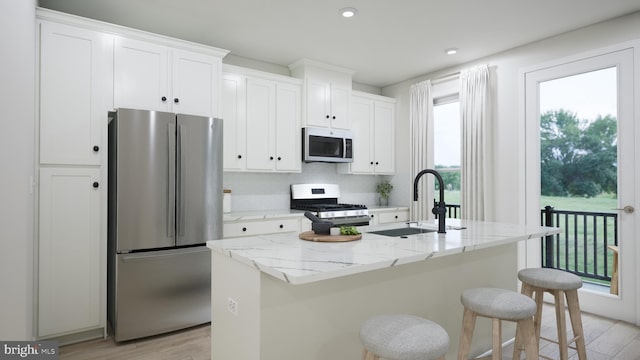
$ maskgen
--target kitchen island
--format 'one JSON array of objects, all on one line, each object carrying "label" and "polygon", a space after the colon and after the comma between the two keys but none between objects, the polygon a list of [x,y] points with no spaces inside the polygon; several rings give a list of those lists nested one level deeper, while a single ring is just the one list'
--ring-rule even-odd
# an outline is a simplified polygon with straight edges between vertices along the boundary
[{"label": "kitchen island", "polygon": [[[364,232],[361,240],[338,243],[323,243],[300,240],[297,233],[289,233],[210,241],[206,244],[212,251],[212,360],[285,360],[358,359],[362,354],[358,334],[360,326],[368,317],[384,313],[406,313],[426,317],[442,325],[450,335],[451,345],[447,358],[455,358],[462,317],[460,294],[466,288],[482,286],[498,287],[515,290],[517,285],[516,244],[520,240],[535,239],[559,232],[556,228],[447,219],[447,234],[431,232],[405,237],[391,237]],[[490,322],[479,319],[477,323],[472,354],[484,352],[491,347]],[[408,226],[402,223],[375,227],[380,230]],[[421,222],[418,227],[436,229],[435,222]],[[512,328],[505,327],[505,340],[513,336]]]}]

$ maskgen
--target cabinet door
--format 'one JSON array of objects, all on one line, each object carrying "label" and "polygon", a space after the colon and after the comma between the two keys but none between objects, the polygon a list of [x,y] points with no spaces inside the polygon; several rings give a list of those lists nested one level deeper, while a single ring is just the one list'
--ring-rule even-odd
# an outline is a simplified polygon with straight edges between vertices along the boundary
[{"label": "cabinet door", "polygon": [[374,158],[375,172],[378,174],[393,174],[395,170],[394,139],[395,138],[394,131],[394,105],[382,102],[375,102],[374,119]]},{"label": "cabinet door", "polygon": [[272,81],[253,78],[247,79],[247,123],[246,130],[247,152],[246,166],[248,170],[274,170],[276,158],[274,140],[275,142],[275,83]]},{"label": "cabinet door", "polygon": [[102,99],[110,97],[107,91],[112,88],[109,84],[112,74],[110,59],[113,49],[113,40],[107,35],[59,24],[43,22],[41,26],[40,55],[40,163],[47,164],[99,165],[101,157],[100,152],[104,148],[101,142],[101,128],[106,127],[107,112],[111,105]]},{"label": "cabinet door", "polygon": [[276,145],[276,170],[281,171],[290,171],[297,172],[301,171],[301,131],[300,118],[301,114],[300,105],[301,101],[300,92],[300,87],[295,85],[277,83],[276,88]]},{"label": "cabinet door", "polygon": [[96,168],[87,169],[75,168],[41,168],[40,173],[39,243],[38,337],[42,337],[69,332],[100,327],[102,322],[103,296],[100,289],[102,263],[100,233],[100,192],[107,190],[99,183],[100,171]]},{"label": "cabinet door", "polygon": [[330,115],[331,117],[331,109],[330,105],[331,99],[331,90],[330,83],[324,81],[313,79],[308,79],[306,89],[306,123],[308,126],[329,127],[331,126]]},{"label": "cabinet door", "polygon": [[351,91],[349,89],[332,84],[331,89],[331,128],[350,129],[349,112],[349,104],[351,96]]},{"label": "cabinet door", "polygon": [[218,104],[219,82],[221,67],[221,59],[211,56],[179,50],[173,50],[173,62],[172,66],[173,82],[173,97],[169,100],[174,103],[172,106],[173,112],[187,114],[214,117],[218,115]]},{"label": "cabinet door", "polygon": [[350,165],[350,173],[356,173],[368,174],[374,172],[374,160],[372,151],[374,147],[373,130],[374,103],[372,100],[353,97],[352,102],[351,114],[352,120],[351,122],[354,139],[353,144],[353,161]]},{"label": "cabinet door", "polygon": [[246,77],[239,75],[228,73],[223,73],[222,86],[221,116],[223,120],[223,126],[224,136],[223,143],[224,147],[223,154],[223,162],[224,170],[231,171],[239,171],[245,169],[246,155],[246,144],[245,140],[246,134]]},{"label": "cabinet door", "polygon": [[168,111],[170,102],[173,101],[172,94],[168,93],[167,79],[168,75],[168,65],[167,60],[168,52],[166,47],[140,41],[125,38],[117,37],[115,41],[114,72],[114,108],[127,108],[162,111]]}]

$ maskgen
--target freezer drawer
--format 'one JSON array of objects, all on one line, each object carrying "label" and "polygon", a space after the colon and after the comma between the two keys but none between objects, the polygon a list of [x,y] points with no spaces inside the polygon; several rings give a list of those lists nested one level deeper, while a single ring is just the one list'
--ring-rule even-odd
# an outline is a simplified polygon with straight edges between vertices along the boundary
[{"label": "freezer drawer", "polygon": [[211,259],[210,250],[203,246],[159,251],[123,254],[116,254],[115,259],[115,288],[111,295],[110,318],[116,342],[149,336],[210,322],[211,318],[211,292],[210,267]]}]

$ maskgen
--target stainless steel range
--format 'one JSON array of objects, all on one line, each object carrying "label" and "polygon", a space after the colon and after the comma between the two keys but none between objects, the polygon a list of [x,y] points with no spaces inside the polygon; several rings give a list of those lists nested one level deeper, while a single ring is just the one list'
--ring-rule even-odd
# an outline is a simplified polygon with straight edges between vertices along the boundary
[{"label": "stainless steel range", "polygon": [[290,208],[298,210],[310,211],[323,220],[328,220],[332,222],[336,225],[353,226],[369,225],[370,219],[366,205],[344,204],[338,203],[338,199],[340,195],[339,185],[335,184],[291,184],[291,195]]}]

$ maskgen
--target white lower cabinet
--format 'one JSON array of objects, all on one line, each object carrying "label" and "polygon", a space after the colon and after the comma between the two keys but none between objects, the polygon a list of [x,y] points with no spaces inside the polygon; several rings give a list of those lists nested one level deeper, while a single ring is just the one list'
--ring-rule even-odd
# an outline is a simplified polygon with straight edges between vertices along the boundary
[{"label": "white lower cabinet", "polygon": [[223,237],[227,238],[258,235],[263,234],[267,234],[291,232],[300,232],[300,218],[284,218],[282,219],[258,220],[249,220],[233,222],[225,222],[223,225]]},{"label": "white lower cabinet", "polygon": [[370,226],[394,223],[399,222],[407,222],[409,219],[409,208],[403,208],[388,208],[368,209],[371,217]]},{"label": "white lower cabinet", "polygon": [[80,168],[48,167],[40,169],[40,184],[39,189],[40,203],[39,212],[38,277],[39,281],[38,300],[38,337],[43,338],[99,328],[103,326],[106,295],[102,290],[102,268],[104,264],[101,254],[101,216],[100,205],[101,193],[107,189],[100,183],[100,170],[96,168]]}]

